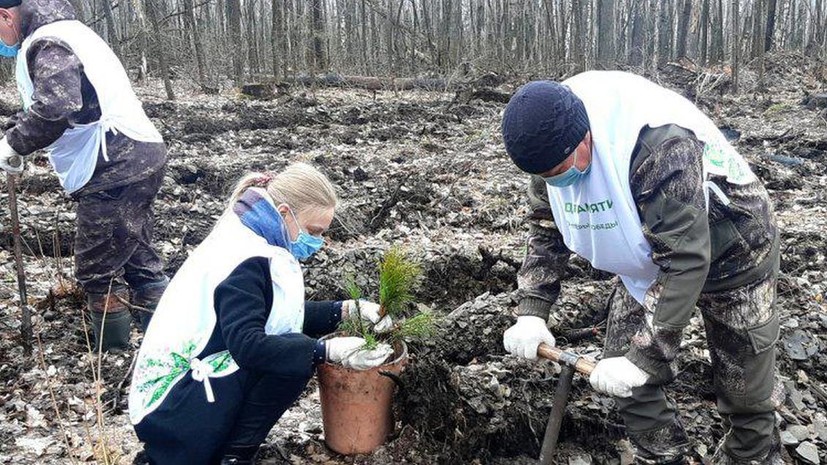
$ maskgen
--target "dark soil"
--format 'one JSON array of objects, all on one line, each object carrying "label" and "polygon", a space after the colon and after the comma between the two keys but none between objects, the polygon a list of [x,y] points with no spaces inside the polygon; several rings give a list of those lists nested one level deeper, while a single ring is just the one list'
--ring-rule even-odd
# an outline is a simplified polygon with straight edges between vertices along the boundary
[{"label": "dark soil", "polygon": [[[310,161],[337,184],[342,201],[325,249],[306,265],[308,299],[345,299],[344,277],[354,275],[363,289],[377,289],[376,260],[390,245],[402,245],[422,264],[425,273],[415,299],[441,316],[438,336],[428,343],[411,345],[412,360],[403,378],[405,387],[397,397],[398,427],[395,437],[371,456],[341,457],[324,448],[315,382],[275,428],[263,450],[261,463],[311,463],[531,463],[539,451],[559,368],[550,362],[528,362],[504,355],[502,332],[511,324],[516,275],[523,253],[526,178],[507,161],[498,132],[502,103],[473,100],[457,105],[452,94],[425,92],[370,92],[330,89],[314,93],[294,88],[273,100],[257,101],[235,96],[191,96],[173,103],[162,101],[159,87],[140,89],[146,108],[168,142],[169,158],[165,181],[156,204],[156,241],[172,275],[221,215],[233,183],[248,170],[278,170],[294,161]],[[79,293],[50,295],[62,277],[70,277],[74,212],[72,200],[62,193],[43,156],[37,156],[23,180],[20,207],[30,299],[35,308],[35,333],[41,338],[33,356],[23,354],[18,337],[19,316],[5,194],[0,202],[0,313],[0,462],[63,463],[101,460],[102,443],[125,464],[141,449],[124,413],[131,353],[102,356],[100,390],[92,375],[97,357],[88,354]],[[782,231],[782,262],[778,304],[784,321],[779,347],[779,368],[790,393],[780,416],[783,430],[796,423],[810,428],[807,440],[818,446],[822,461],[827,459],[827,375],[825,281],[827,162],[827,126],[821,109],[801,105],[806,94],[825,93],[823,64],[787,54],[768,60],[766,93],[752,92],[756,75],[747,69],[741,79],[746,90],[736,97],[701,86],[710,70],[665,70],[660,81],[694,98],[731,135],[772,194]],[[623,431],[611,399],[593,392],[586,379],[576,376],[561,435],[561,457],[589,457],[593,463],[625,463]],[[695,318],[687,329],[680,358],[682,373],[670,389],[701,455],[712,451],[722,434],[711,388],[711,374],[701,319]],[[588,355],[599,356],[602,314],[614,281],[574,258],[552,324],[561,344]],[[105,419],[103,428],[96,426],[97,404]],[[595,328],[586,339],[574,330]],[[511,92],[513,85],[502,85],[497,91]],[[11,114],[0,104],[0,114]]]}]

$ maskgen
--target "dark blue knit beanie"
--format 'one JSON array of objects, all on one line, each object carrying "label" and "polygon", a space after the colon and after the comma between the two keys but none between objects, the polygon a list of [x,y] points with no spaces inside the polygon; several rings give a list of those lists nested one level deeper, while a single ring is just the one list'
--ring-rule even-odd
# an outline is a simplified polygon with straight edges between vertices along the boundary
[{"label": "dark blue knit beanie", "polygon": [[502,132],[506,150],[514,163],[523,171],[534,174],[539,174],[547,171],[556,166],[568,157],[584,138],[589,129],[589,121],[583,102],[568,87],[554,81],[532,81],[520,88],[511,98],[504,112],[502,124]]},{"label": "dark blue knit beanie", "polygon": [[0,8],[2,8],[6,9],[21,5],[22,1],[23,0],[0,0]]}]

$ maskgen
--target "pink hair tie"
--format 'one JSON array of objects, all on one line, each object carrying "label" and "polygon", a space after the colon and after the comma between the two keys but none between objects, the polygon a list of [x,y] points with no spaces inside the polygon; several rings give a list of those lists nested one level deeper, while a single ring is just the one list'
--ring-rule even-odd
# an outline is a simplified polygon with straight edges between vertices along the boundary
[{"label": "pink hair tie", "polygon": [[272,173],[268,172],[267,173],[263,173],[260,177],[256,179],[255,183],[257,187],[267,187],[272,180],[273,178]]}]

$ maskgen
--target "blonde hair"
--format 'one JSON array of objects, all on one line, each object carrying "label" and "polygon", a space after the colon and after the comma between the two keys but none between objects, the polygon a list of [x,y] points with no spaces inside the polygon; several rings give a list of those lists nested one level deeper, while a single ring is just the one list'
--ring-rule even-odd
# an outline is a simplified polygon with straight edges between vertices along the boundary
[{"label": "blonde hair", "polygon": [[298,162],[290,165],[279,173],[248,173],[239,180],[232,192],[228,206],[230,210],[240,197],[249,187],[260,187],[265,189],[276,206],[284,203],[289,205],[296,213],[308,211],[334,209],[338,203],[338,199],[334,187],[325,175],[309,164]]}]

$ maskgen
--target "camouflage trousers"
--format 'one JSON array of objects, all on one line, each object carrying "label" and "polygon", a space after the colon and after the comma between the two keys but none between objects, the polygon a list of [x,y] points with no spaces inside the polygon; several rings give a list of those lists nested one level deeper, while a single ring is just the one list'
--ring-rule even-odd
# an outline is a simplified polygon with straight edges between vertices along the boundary
[{"label": "camouflage trousers", "polygon": [[[779,334],[779,320],[775,308],[777,269],[764,278],[748,285],[718,292],[701,294],[697,302],[703,318],[713,370],[717,407],[723,419],[726,434],[721,446],[726,454],[740,461],[766,456],[777,433],[774,410],[783,400],[783,389],[776,375],[774,346]],[[650,463],[669,463],[669,459],[685,455],[689,448],[689,441],[676,413],[676,406],[667,396],[662,385],[649,384],[634,390],[631,398],[617,399],[618,409],[626,425],[629,437],[641,456],[654,458]],[[619,284],[612,298],[605,348],[606,356],[621,356],[627,352],[633,336],[653,319],[633,297]]]},{"label": "camouflage trousers", "polygon": [[77,212],[75,246],[75,277],[89,296],[104,296],[111,290],[113,294],[126,292],[127,283],[134,292],[158,293],[152,289],[165,287],[167,279],[163,272],[162,260],[152,246],[154,219],[152,204],[163,180],[165,170],[161,169],[147,178],[128,185],[108,190],[77,196]]}]

